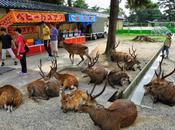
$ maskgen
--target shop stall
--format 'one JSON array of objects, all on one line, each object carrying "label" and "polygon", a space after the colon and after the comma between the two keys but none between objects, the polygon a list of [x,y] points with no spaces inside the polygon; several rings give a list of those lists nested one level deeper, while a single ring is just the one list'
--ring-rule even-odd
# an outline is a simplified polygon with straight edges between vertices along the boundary
[{"label": "shop stall", "polygon": [[59,30],[62,36],[65,40],[63,41],[65,42],[69,44],[69,43],[78,44],[82,44],[86,42],[86,36],[85,34],[89,32],[91,32],[91,25],[96,21],[96,17],[95,15],[91,15],[75,14],[68,14],[67,17],[67,22],[63,24],[59,27]]},{"label": "shop stall", "polygon": [[18,10],[10,10],[10,11],[7,15],[0,19],[0,27],[4,27],[8,28],[9,32],[13,37],[14,35],[14,29],[18,27],[19,27],[22,29],[22,33],[26,39],[26,42],[30,49],[30,50],[27,54],[27,56],[33,55],[44,52],[44,46],[42,41],[41,28],[41,22],[52,23],[57,23],[64,22],[65,20],[65,15],[61,13],[47,12],[26,11]]}]

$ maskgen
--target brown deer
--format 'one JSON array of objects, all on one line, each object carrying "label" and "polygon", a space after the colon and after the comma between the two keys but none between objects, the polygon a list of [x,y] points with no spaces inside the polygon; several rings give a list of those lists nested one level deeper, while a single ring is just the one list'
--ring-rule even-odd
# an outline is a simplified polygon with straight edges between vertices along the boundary
[{"label": "brown deer", "polygon": [[[127,127],[131,125],[136,119],[137,115],[137,109],[136,105],[132,102],[128,100],[123,99],[119,99],[113,102],[111,106],[107,108],[99,104],[94,100],[104,92],[105,86],[102,91],[97,95],[96,96],[92,96],[93,91],[90,92],[92,93],[88,95],[90,100],[87,100],[85,104],[80,105],[78,111],[80,112],[84,112],[89,114],[95,125],[99,126],[101,129],[102,130],[120,130],[120,128]],[[105,84],[106,87],[107,83],[107,81]],[[94,88],[93,89],[94,91]]]},{"label": "brown deer", "polygon": [[60,91],[61,101],[61,109],[64,110],[62,111],[66,113],[66,112],[70,111],[74,110],[72,111],[76,111],[78,110],[78,106],[81,104],[83,104],[88,97],[86,93],[86,92],[83,91],[78,89],[73,91],[73,92],[69,94],[65,94],[64,92],[64,88],[63,87]]},{"label": "brown deer", "polygon": [[114,89],[116,84],[117,85],[126,86],[130,84],[129,76],[128,75],[126,71],[125,70],[124,66],[121,66],[118,62],[117,60],[118,69],[119,67],[120,69],[121,70],[115,69],[109,72],[107,79],[110,86],[112,86]]},{"label": "brown deer", "polygon": [[82,62],[84,61],[84,56],[83,58],[84,54],[88,59],[89,57],[89,60],[91,60],[89,55],[88,52],[88,47],[84,45],[80,44],[67,44],[63,42],[63,46],[67,51],[69,53],[69,57],[73,65],[74,61],[74,54],[76,54],[80,56],[81,60],[77,65],[78,65]]},{"label": "brown deer", "polygon": [[43,77],[40,79],[36,80],[31,83],[30,82],[27,86],[27,90],[29,94],[29,98],[31,98],[35,100],[36,102],[37,100],[35,99],[40,99],[47,100],[51,97],[55,97],[59,96],[59,91],[60,85],[57,80],[52,79],[53,75],[54,74],[56,70],[55,71],[56,62],[55,64],[53,60],[52,63],[52,64],[50,72],[49,72],[46,76],[42,70],[42,63],[40,59],[40,65],[38,65],[38,66],[40,70],[40,75]]},{"label": "brown deer", "polygon": [[81,72],[86,74],[88,75],[83,77],[88,77],[86,76],[90,77],[90,79],[89,83],[101,84],[106,78],[106,77],[108,73],[108,72],[104,67],[100,66],[98,66],[94,67],[94,66],[97,62],[99,58],[99,53],[97,52],[95,57],[94,58],[90,58],[92,59],[88,62],[88,65],[85,69],[81,70]]},{"label": "brown deer", "polygon": [[136,53],[136,48],[135,50],[132,45],[132,49],[132,53],[130,47],[129,49],[129,54],[125,52],[119,52],[115,50],[119,45],[120,43],[119,41],[118,43],[114,45],[111,55],[111,61],[117,62],[116,61],[120,62],[121,61],[125,63],[125,69],[127,70],[131,70],[135,71],[135,65],[137,65],[137,68],[141,70],[140,62],[138,61],[137,56],[135,53]]},{"label": "brown deer", "polygon": [[2,107],[8,110],[6,111],[8,112],[12,112],[13,110],[13,108],[17,108],[18,107],[22,104],[23,100],[23,96],[20,90],[11,85],[4,85],[4,86],[0,88],[0,107]]},{"label": "brown deer", "polygon": [[175,85],[171,82],[165,79],[174,73],[175,71],[175,66],[174,68],[171,72],[165,75],[164,76],[164,72],[162,72],[162,64],[164,57],[164,55],[163,55],[159,65],[159,72],[158,74],[155,70],[156,78],[151,81],[151,82],[144,86],[144,87],[146,91],[146,93],[148,93],[152,96],[153,100],[153,103],[157,103],[159,101],[170,106],[171,106],[175,105]]},{"label": "brown deer", "polygon": [[54,62],[54,67],[51,68],[49,75],[51,74],[53,78],[54,76],[60,83],[60,85],[64,86],[65,89],[71,89],[69,90],[76,88],[78,88],[79,82],[77,78],[75,78],[77,77],[71,74],[65,73],[61,74],[60,72],[57,72],[57,60],[56,59],[52,62]]}]

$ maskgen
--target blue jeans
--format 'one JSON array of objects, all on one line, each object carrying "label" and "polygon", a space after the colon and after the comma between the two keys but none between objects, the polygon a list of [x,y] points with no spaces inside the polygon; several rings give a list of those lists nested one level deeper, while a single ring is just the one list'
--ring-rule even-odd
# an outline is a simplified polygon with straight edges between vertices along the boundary
[{"label": "blue jeans", "polygon": [[164,46],[162,50],[162,54],[164,54],[164,50],[166,53],[166,57],[170,56],[169,55],[169,47],[165,46]]}]

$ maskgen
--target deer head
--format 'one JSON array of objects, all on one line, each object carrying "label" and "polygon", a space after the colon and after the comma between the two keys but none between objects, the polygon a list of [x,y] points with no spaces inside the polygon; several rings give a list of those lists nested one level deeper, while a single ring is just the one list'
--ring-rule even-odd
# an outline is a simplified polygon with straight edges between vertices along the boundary
[{"label": "deer head", "polygon": [[94,85],[90,93],[87,92],[89,91],[86,91],[87,95],[88,95],[88,99],[86,100],[85,105],[91,106],[95,106],[95,107],[99,106],[99,105],[96,100],[96,98],[103,94],[104,90],[105,91],[107,84],[107,79],[105,83],[105,84],[102,90],[100,91],[102,92],[97,93],[99,94],[93,95],[93,93],[95,89],[96,85]]},{"label": "deer head", "polygon": [[118,46],[119,46],[120,42],[119,40],[118,42],[117,42],[114,44],[112,49],[113,49],[114,52],[115,50]]},{"label": "deer head", "polygon": [[154,79],[150,82],[144,86],[147,92],[151,92],[154,87],[162,86],[166,85],[170,85],[173,83],[164,79],[168,77],[171,75],[175,72],[175,66],[174,69],[172,71],[165,75],[164,76],[164,72],[162,70],[162,64],[164,59],[164,55],[162,55],[162,58],[159,64],[159,72],[155,71],[156,78]]},{"label": "deer head", "polygon": [[56,58],[50,62],[53,64],[50,66],[50,70],[48,74],[47,75],[43,72],[42,67],[42,61],[40,58],[40,65],[39,63],[38,67],[40,71],[39,73],[46,83],[47,83],[49,79],[53,77],[54,73],[57,71],[57,62]]},{"label": "deer head", "polygon": [[135,66],[133,65],[137,65],[137,69],[138,67],[141,71],[141,68],[139,60],[137,58],[136,49],[134,49],[133,44],[131,50],[129,47],[129,53],[132,58],[128,58],[127,62],[132,65]]},{"label": "deer head", "polygon": [[88,73],[92,68],[98,61],[99,57],[99,52],[97,51],[96,55],[93,59],[92,57],[90,61],[89,59],[88,65],[85,69],[81,70],[81,72],[86,73]]}]

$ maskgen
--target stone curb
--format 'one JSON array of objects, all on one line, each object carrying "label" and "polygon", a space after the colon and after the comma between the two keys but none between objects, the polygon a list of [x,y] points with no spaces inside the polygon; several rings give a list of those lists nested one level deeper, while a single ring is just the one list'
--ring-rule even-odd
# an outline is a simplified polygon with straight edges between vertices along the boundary
[{"label": "stone curb", "polygon": [[127,99],[125,98],[129,98],[130,94],[136,89],[136,87],[139,83],[145,74],[149,69],[152,65],[156,58],[157,58],[161,51],[163,46],[159,49],[159,50],[151,59],[144,67],[134,79],[131,83],[127,88],[128,89],[125,89],[122,93],[122,98]]}]

